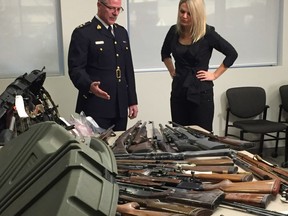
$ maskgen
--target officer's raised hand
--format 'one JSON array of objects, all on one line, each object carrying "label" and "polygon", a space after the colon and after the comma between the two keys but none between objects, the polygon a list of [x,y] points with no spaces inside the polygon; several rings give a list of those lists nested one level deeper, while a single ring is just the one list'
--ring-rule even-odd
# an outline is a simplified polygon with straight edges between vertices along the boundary
[{"label": "officer's raised hand", "polygon": [[110,95],[106,92],[104,91],[99,87],[100,83],[99,81],[94,81],[96,82],[92,82],[90,86],[90,91],[95,95],[101,98],[108,100],[110,100]]}]

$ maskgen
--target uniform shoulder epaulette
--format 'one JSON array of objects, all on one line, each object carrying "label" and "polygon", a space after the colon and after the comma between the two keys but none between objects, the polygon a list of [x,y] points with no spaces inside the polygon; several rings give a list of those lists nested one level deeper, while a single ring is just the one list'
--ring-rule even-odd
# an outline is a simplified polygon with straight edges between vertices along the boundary
[{"label": "uniform shoulder epaulette", "polygon": [[77,28],[81,28],[90,24],[91,24],[91,21],[89,21],[87,22],[82,24],[77,27]]},{"label": "uniform shoulder epaulette", "polygon": [[123,28],[125,28],[117,23],[114,23],[114,25],[117,29],[117,27]]}]

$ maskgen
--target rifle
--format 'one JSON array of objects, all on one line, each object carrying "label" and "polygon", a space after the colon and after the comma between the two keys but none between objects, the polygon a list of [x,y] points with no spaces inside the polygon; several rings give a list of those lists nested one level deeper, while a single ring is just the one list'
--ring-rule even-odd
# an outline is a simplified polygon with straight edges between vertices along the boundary
[{"label": "rifle", "polygon": [[155,211],[149,210],[139,209],[140,205],[136,202],[128,202],[128,203],[117,205],[117,211],[119,214],[120,212],[122,216],[185,216],[185,214],[177,214],[160,211]]},{"label": "rifle", "polygon": [[[159,140],[158,144],[161,151],[162,150],[164,152],[168,152],[175,153],[176,151],[175,149],[170,146],[172,145],[170,145],[168,140],[166,136],[167,136],[162,125],[163,124],[159,124],[161,135],[162,133],[162,138],[163,139]],[[170,142],[172,142],[171,139]],[[161,136],[156,136],[159,137]],[[156,132],[156,129],[155,130]]]},{"label": "rifle", "polygon": [[150,187],[119,183],[120,195],[129,195],[137,198],[148,199],[158,199],[158,200],[171,203],[171,202],[189,206],[206,208],[213,209],[217,208],[224,198],[224,194],[221,190],[205,191],[190,191],[181,189],[173,188],[174,189],[169,188],[165,188],[157,189]]},{"label": "rifle", "polygon": [[141,153],[127,154],[119,153],[115,153],[116,160],[120,159],[124,159],[143,160],[185,160],[190,158],[199,157],[220,156],[230,156],[231,153],[236,151],[232,149],[216,149],[214,150],[210,150],[192,151],[188,151],[176,153],[166,152],[161,152]]},{"label": "rifle", "polygon": [[[200,173],[193,173],[189,174],[178,172],[164,172],[160,170],[160,172],[156,170],[156,175],[168,176],[174,176],[179,178],[184,177],[190,177],[194,178],[194,177],[201,180],[211,182],[219,182],[225,180],[229,180],[233,182],[249,182],[253,180],[253,176],[251,173],[243,174],[222,174],[214,173],[210,174]],[[152,171],[151,170],[150,175],[152,175],[155,173]]]},{"label": "rifle", "polygon": [[115,126],[114,124],[107,129],[101,133],[99,133],[101,134],[97,137],[102,140],[108,145],[109,145],[108,141],[107,141],[109,137],[114,136],[112,137],[116,136],[116,135],[113,130],[113,129]]},{"label": "rifle", "polygon": [[133,145],[148,141],[147,133],[147,129],[146,126],[147,122],[145,121],[138,130],[133,139],[131,145]]},{"label": "rifle", "polygon": [[281,181],[282,185],[281,191],[286,189],[288,187],[288,183],[287,179],[288,177],[288,173],[286,170],[279,168],[275,165],[267,165],[271,163],[268,162],[266,162],[258,155],[254,155],[254,157],[252,159],[251,157],[240,152],[237,152],[236,155],[243,160],[258,168],[262,170],[266,173],[265,176],[265,178],[276,179],[280,181]]},{"label": "rifle", "polygon": [[[124,178],[120,179],[117,179],[117,181],[138,185],[144,186],[150,186],[160,188],[171,188],[176,191],[175,192],[184,194],[191,193],[197,193],[197,191],[189,190],[185,189],[177,188],[177,184],[178,184],[182,181],[178,179],[170,177],[158,177],[138,176],[132,176]],[[225,192],[225,196],[224,199],[225,201],[234,202],[238,202],[247,204],[263,208],[267,208],[266,207],[271,200],[272,198],[272,194],[252,193]],[[201,195],[203,195],[203,199],[204,198],[208,191],[200,191]],[[198,183],[194,181],[195,185]],[[211,207],[205,206],[206,207],[210,208]]]},{"label": "rifle", "polygon": [[284,214],[277,212],[269,210],[264,209],[259,207],[255,207],[250,205],[234,202],[231,202],[223,201],[221,205],[219,206],[229,208],[230,206],[230,209],[237,210],[253,214],[260,216],[288,216],[288,214]]},{"label": "rifle", "polygon": [[124,159],[120,158],[119,160],[117,157],[117,163],[122,164],[146,164],[171,164],[184,165],[189,164],[187,165],[206,166],[234,166],[234,163],[232,159],[228,157],[225,156],[217,158],[208,156],[208,157],[203,158],[199,158],[182,160],[158,160],[148,159],[140,160],[130,159]]},{"label": "rifle", "polygon": [[185,127],[177,123],[170,121],[169,122],[169,123],[186,130],[193,135],[197,137],[208,137],[210,141],[216,141],[222,143],[224,143],[230,145],[231,148],[235,148],[238,150],[251,148],[255,146],[255,143],[247,141],[231,139],[226,137],[221,137],[217,135],[215,135],[209,132],[204,132],[206,131],[196,129],[189,127]]},{"label": "rifle", "polygon": [[209,172],[223,174],[236,174],[238,170],[238,166],[201,166],[191,165],[179,164],[175,165],[171,164],[165,164],[157,163],[153,164],[137,163],[137,161],[134,162],[136,163],[130,164],[132,165],[118,163],[117,164],[118,169],[133,170],[140,170],[154,168],[169,168],[172,170],[182,171],[186,170],[202,172]]},{"label": "rifle", "polygon": [[201,208],[183,205],[179,204],[175,204],[162,202],[160,200],[156,199],[142,199],[134,197],[127,195],[121,195],[119,196],[120,200],[122,200],[132,202],[137,202],[140,206],[148,209],[164,211],[165,212],[169,212],[193,216],[208,216],[212,215],[213,211],[208,209]]},{"label": "rifle", "polygon": [[261,180],[266,180],[271,179],[275,176],[271,176],[270,174],[263,170],[255,166],[236,156],[237,155],[233,153],[231,156],[233,159],[234,163],[245,170],[248,170],[253,173],[254,176]]},{"label": "rifle", "polygon": [[168,139],[171,145],[172,142],[175,145],[179,152],[188,151],[196,151],[203,150],[197,144],[196,146],[194,142],[190,143],[192,142],[189,140],[180,133],[173,128],[168,126],[169,125],[165,125],[166,127],[163,131],[163,132]]},{"label": "rifle", "polygon": [[115,141],[113,145],[113,146],[112,150],[114,154],[125,154],[127,155],[128,153],[126,149],[126,147],[130,145],[133,139],[134,135],[133,136],[134,131],[138,128],[141,123],[141,121],[139,120],[131,127],[122,133]]},{"label": "rifle", "polygon": [[[205,183],[201,184],[199,188],[192,188],[195,190],[208,190],[219,189],[225,192],[233,192],[238,193],[236,192],[249,193],[258,193],[271,194],[276,196],[278,194],[280,187],[281,182],[280,181],[275,179],[271,180],[254,181],[248,182],[238,182],[232,183],[229,179],[228,181],[227,179],[215,184],[211,184]],[[177,187],[180,187],[185,189],[189,189],[191,186],[191,184],[187,184],[187,182],[181,182],[181,185],[177,185]],[[188,187],[185,186],[188,185]]]}]

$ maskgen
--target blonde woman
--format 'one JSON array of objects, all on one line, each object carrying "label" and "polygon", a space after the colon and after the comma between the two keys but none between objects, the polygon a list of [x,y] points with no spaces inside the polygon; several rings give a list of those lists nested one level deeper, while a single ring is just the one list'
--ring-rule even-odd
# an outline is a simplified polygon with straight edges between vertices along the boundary
[{"label": "blonde woman", "polygon": [[[180,0],[178,10],[177,24],[171,26],[165,38],[161,51],[162,60],[167,68],[173,80],[170,102],[171,113],[172,121],[182,125],[197,125],[209,131],[212,131],[212,127],[214,114],[213,81],[220,77],[234,62],[238,56],[237,52],[232,45],[218,34],[213,27],[206,24],[205,4],[203,0]],[[219,67],[213,71],[208,71],[209,67],[209,62],[214,48],[225,56],[222,62],[219,62]],[[175,61],[172,61],[171,54]]]}]

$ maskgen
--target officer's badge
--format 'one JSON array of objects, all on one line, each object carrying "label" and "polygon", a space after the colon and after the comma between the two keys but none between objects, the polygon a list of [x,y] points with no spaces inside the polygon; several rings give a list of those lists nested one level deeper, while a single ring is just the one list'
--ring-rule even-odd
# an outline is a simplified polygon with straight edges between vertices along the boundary
[{"label": "officer's badge", "polygon": [[97,25],[97,30],[100,30],[102,28],[101,25]]}]

